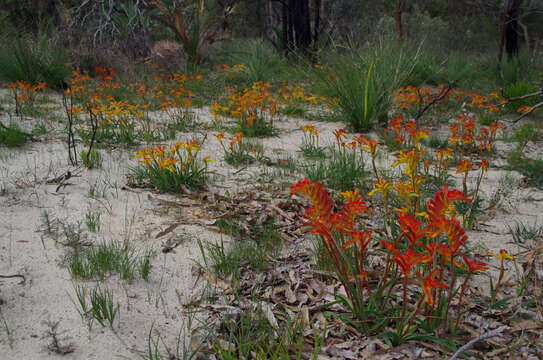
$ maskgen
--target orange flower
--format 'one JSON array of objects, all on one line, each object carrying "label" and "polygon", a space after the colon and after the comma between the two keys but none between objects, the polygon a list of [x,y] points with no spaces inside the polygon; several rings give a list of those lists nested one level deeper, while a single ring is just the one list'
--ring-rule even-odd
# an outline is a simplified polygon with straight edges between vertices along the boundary
[{"label": "orange flower", "polygon": [[434,279],[438,272],[438,269],[434,269],[425,279],[419,272],[416,272],[416,275],[421,285],[427,304],[432,305],[434,304],[434,300],[432,290],[438,287],[444,288],[448,288],[448,286],[439,282],[437,279]]},{"label": "orange flower", "polygon": [[489,256],[490,255],[496,258],[502,262],[507,259],[508,260],[514,260],[514,257],[510,256],[507,251],[508,250],[502,249],[501,249],[499,253],[499,255],[489,252]]},{"label": "orange flower", "polygon": [[487,172],[488,170],[488,164],[486,160],[482,160],[480,164],[479,163],[479,168],[480,168],[482,172]]},{"label": "orange flower", "polygon": [[422,263],[430,261],[432,259],[428,256],[416,253],[412,249],[408,249],[405,254],[401,254],[398,250],[395,253],[394,261],[400,266],[400,268],[404,276],[408,276],[413,266]]},{"label": "orange flower", "polygon": [[412,216],[401,213],[398,216],[398,222],[402,231],[400,237],[405,236],[408,240],[411,248],[420,241],[418,240],[428,236],[428,230],[425,226],[423,229],[421,222]]},{"label": "orange flower", "polygon": [[364,140],[363,140],[365,144],[364,146],[361,146],[361,148],[369,150],[370,154],[372,158],[375,158],[377,146],[378,145],[377,141],[369,140],[364,138]]},{"label": "orange flower", "polygon": [[222,143],[225,136],[224,133],[219,133],[221,134],[214,134],[214,135],[219,141],[220,142]]},{"label": "orange flower", "polygon": [[392,187],[388,180],[384,180],[382,179],[384,178],[380,177],[375,185],[374,189],[368,193],[368,197],[373,195],[377,192],[382,192],[384,197],[386,197],[390,188]]},{"label": "orange flower", "polygon": [[457,167],[457,169],[456,173],[458,174],[462,173],[467,174],[471,168],[472,166],[472,164],[467,160],[462,160]]},{"label": "orange flower", "polygon": [[471,202],[472,200],[465,197],[463,192],[453,189],[451,191],[446,183],[439,191],[434,194],[434,198],[428,200],[427,205],[427,209],[426,213],[431,220],[434,221],[446,215],[454,201],[464,201]]},{"label": "orange flower", "polygon": [[337,143],[339,144],[341,143],[343,138],[346,138],[347,131],[344,129],[337,129],[333,131],[333,133],[336,138]]},{"label": "orange flower", "polygon": [[472,274],[478,271],[484,271],[488,270],[488,268],[484,262],[478,262],[476,259],[469,261],[466,256],[463,256],[463,259],[467,267],[468,273]]},{"label": "orange flower", "polygon": [[392,164],[392,168],[402,163],[405,164],[405,174],[414,177],[417,172],[417,167],[420,157],[419,152],[415,149],[414,149],[406,153],[401,150],[396,162]]},{"label": "orange flower", "polygon": [[324,187],[321,182],[318,181],[314,183],[307,178],[295,184],[291,185],[291,195],[299,193],[305,194],[309,197],[313,204],[313,210],[325,224],[332,224],[333,208],[333,203],[330,198],[327,191]]}]

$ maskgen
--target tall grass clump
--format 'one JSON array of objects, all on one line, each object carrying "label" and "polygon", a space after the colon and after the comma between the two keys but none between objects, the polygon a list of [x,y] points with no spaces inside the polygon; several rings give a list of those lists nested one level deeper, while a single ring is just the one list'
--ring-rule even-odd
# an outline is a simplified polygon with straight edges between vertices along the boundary
[{"label": "tall grass clump", "polygon": [[19,81],[23,81],[34,84],[43,80],[49,87],[59,87],[63,81],[69,77],[70,71],[69,67],[67,66],[68,56],[64,48],[58,44],[58,40],[54,35],[43,32],[38,34],[33,38],[27,38],[20,36],[5,36],[0,47],[0,79],[12,82]]},{"label": "tall grass clump", "polygon": [[260,81],[269,81],[272,79],[277,78],[278,74],[284,74],[288,73],[288,64],[286,60],[278,54],[276,50],[267,43],[262,40],[250,40],[252,41],[232,42],[223,46],[222,48],[218,50],[219,54],[225,56],[226,59],[233,64],[243,65],[241,69],[242,76],[248,83],[252,83]]},{"label": "tall grass clump", "polygon": [[392,105],[393,92],[412,74],[419,57],[419,51],[411,51],[404,45],[381,41],[374,48],[351,49],[348,53],[329,60],[327,65],[316,67],[315,74],[317,81],[316,88],[329,98],[336,99],[332,104],[335,112],[347,122],[353,131],[367,131],[377,123],[385,123],[387,119],[387,114]]}]

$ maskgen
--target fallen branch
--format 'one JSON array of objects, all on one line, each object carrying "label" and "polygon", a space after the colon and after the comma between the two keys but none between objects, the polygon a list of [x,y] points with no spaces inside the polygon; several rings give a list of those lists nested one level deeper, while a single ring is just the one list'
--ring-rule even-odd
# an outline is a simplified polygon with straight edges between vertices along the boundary
[{"label": "fallen branch", "polygon": [[482,341],[489,338],[495,337],[502,334],[504,327],[501,327],[495,330],[484,334],[478,337],[471,340],[456,351],[453,355],[449,360],[453,360],[457,359],[460,355],[469,349],[475,344],[480,341]]},{"label": "fallen branch", "polygon": [[513,120],[513,124],[517,123],[519,121],[533,112],[537,109],[543,106],[543,101],[532,106],[529,110],[525,112],[520,116],[517,119]]},{"label": "fallen branch", "polygon": [[25,279],[24,275],[16,274],[12,275],[0,275],[0,278],[14,278],[18,277],[23,279],[21,283],[24,284],[26,281],[26,277]]}]

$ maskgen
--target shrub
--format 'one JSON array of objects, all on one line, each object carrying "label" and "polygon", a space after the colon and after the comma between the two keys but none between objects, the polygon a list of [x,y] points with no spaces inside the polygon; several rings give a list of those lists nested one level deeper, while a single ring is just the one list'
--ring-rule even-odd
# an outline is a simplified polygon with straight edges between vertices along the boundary
[{"label": "shrub", "polygon": [[[504,88],[503,92],[506,98],[513,98],[537,92],[538,86],[523,81],[519,81],[514,83],[511,83]],[[540,98],[533,95],[532,97],[524,99],[511,102],[506,107],[508,111],[513,113],[517,112],[520,108],[525,107],[530,107],[537,104],[540,100]]]},{"label": "shrub", "polygon": [[31,84],[35,84],[44,81],[48,86],[58,88],[69,76],[70,70],[67,65],[68,57],[63,46],[59,45],[55,37],[45,33],[40,33],[33,39],[24,39],[20,37],[14,38],[8,37],[0,50],[0,78],[4,80],[13,82],[18,81],[24,81]]},{"label": "shrub", "polygon": [[30,135],[20,129],[18,125],[14,123],[10,123],[7,127],[0,122],[0,145],[4,145],[8,147],[16,147],[24,145],[30,137]]},{"label": "shrub", "polygon": [[318,82],[317,86],[327,97],[338,100],[331,105],[349,124],[353,131],[367,131],[377,123],[386,123],[388,112],[392,105],[393,91],[401,85],[411,74],[418,60],[418,52],[409,52],[405,46],[388,43],[381,43],[373,49],[352,50],[350,54],[334,58],[328,69],[316,68],[315,75]]}]

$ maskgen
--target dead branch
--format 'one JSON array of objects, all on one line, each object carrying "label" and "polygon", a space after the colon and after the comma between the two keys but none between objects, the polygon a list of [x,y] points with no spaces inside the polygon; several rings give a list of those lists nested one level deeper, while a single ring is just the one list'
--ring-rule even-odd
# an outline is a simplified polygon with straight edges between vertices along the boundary
[{"label": "dead branch", "polygon": [[[422,109],[419,105],[419,109],[418,112],[415,118],[415,122],[418,124],[419,119],[421,118],[423,114],[435,104],[445,98],[453,88],[454,86],[453,84],[449,84],[447,87],[442,89],[439,94],[435,97],[423,108]],[[419,104],[422,104],[422,98],[419,92]]]},{"label": "dead branch", "polygon": [[458,358],[461,354],[468,350],[475,344],[480,341],[501,335],[503,331],[503,327],[501,327],[493,331],[489,332],[488,332],[478,337],[471,340],[456,351],[453,355],[449,360],[454,360]]}]

